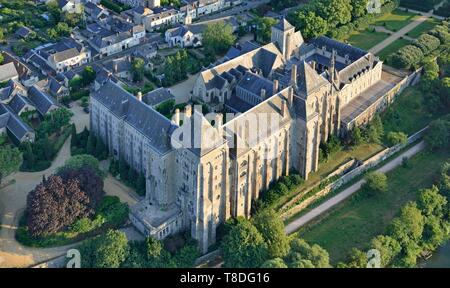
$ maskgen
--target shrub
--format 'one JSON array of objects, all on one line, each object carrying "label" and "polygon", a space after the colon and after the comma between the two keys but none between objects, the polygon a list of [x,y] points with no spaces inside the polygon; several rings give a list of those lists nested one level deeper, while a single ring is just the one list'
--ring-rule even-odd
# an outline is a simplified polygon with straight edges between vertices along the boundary
[{"label": "shrub", "polygon": [[423,53],[423,54],[427,54],[433,51],[439,47],[441,43],[440,44],[440,40],[436,37],[428,34],[423,34],[417,38],[413,43],[413,45],[419,48],[420,48]]},{"label": "shrub", "polygon": [[391,60],[392,64],[397,68],[404,68],[408,69],[412,67],[414,65],[418,63],[423,59],[424,55],[421,49],[413,45],[406,45],[393,54],[390,60]]},{"label": "shrub", "polygon": [[371,194],[375,194],[381,192],[386,192],[388,187],[387,180],[387,176],[384,174],[380,172],[372,172],[366,176],[366,183],[363,184],[363,190]]}]

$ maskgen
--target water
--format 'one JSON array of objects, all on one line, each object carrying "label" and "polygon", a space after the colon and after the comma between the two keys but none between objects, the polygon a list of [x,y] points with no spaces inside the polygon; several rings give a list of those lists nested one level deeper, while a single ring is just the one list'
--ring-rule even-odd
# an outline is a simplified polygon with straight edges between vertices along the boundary
[{"label": "water", "polygon": [[445,245],[439,248],[434,252],[432,257],[424,262],[421,266],[425,268],[450,268],[450,241],[448,241]]}]

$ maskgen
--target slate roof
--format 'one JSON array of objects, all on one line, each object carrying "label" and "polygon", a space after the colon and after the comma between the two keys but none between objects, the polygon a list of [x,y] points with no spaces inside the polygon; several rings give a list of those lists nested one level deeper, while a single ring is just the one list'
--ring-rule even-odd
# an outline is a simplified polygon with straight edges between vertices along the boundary
[{"label": "slate roof", "polygon": [[157,89],[156,89],[148,93],[143,96],[143,102],[153,107],[169,100],[175,100],[175,96],[167,89],[162,87]]},{"label": "slate roof", "polygon": [[132,126],[146,137],[151,147],[163,155],[172,149],[170,142],[170,134],[176,126],[168,119],[155,110],[150,106],[142,102],[118,85],[110,81],[108,81],[97,91],[91,96],[101,103],[117,117],[124,120],[124,122]]},{"label": "slate roof", "polygon": [[342,57],[345,57],[345,55],[348,55],[350,60],[355,61],[367,54],[367,52],[359,48],[352,46],[324,36],[321,36],[311,40],[310,44],[312,44],[321,50],[323,46],[327,49],[325,50],[329,52],[336,50],[337,54]]},{"label": "slate roof", "polygon": [[7,81],[11,79],[19,76],[19,75],[15,66],[13,62],[9,62],[9,63],[1,65],[0,66],[0,82],[2,82]]},{"label": "slate roof", "polygon": [[6,105],[0,102],[0,127],[4,127],[19,141],[28,133],[34,133],[33,129],[30,127],[18,116]]},{"label": "slate roof", "polygon": [[51,77],[49,79],[49,84],[48,86],[50,93],[54,94],[52,95],[57,95],[60,91],[62,89],[63,85],[58,82],[55,78]]},{"label": "slate roof", "polygon": [[317,89],[330,83],[327,80],[316,72],[310,65],[303,61],[298,67],[297,78],[297,91],[306,96],[313,92]]},{"label": "slate roof", "polygon": [[9,108],[16,114],[19,114],[23,108],[27,105],[32,105],[27,98],[23,96],[18,94],[8,103]]},{"label": "slate roof", "polygon": [[261,95],[261,90],[264,89],[266,90],[266,96],[268,97],[273,95],[273,83],[265,78],[261,77],[250,72],[247,72],[244,76],[240,81],[238,85],[239,87],[259,96]]},{"label": "slate roof", "polygon": [[19,28],[18,28],[16,32],[14,33],[18,36],[24,38],[28,37],[29,35],[32,31],[32,30],[27,27],[23,26]]},{"label": "slate roof", "polygon": [[40,114],[43,116],[48,112],[51,107],[57,105],[56,101],[53,97],[37,88],[36,86],[32,86],[29,90],[28,93],[28,97],[34,105]]}]

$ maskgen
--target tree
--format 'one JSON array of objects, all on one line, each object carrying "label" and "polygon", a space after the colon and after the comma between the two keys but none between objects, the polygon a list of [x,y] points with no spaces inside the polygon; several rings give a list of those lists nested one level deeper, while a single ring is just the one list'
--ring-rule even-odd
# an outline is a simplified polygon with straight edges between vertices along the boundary
[{"label": "tree", "polygon": [[95,209],[102,199],[105,193],[103,189],[104,185],[102,177],[98,175],[96,171],[91,166],[85,166],[77,169],[69,168],[62,169],[57,174],[62,177],[65,182],[67,182],[73,179],[77,181],[81,190],[88,196],[89,200],[88,206]]},{"label": "tree", "polygon": [[236,225],[232,227],[230,232],[225,236],[222,242],[222,247],[224,263],[224,266],[230,268],[256,268],[261,266],[266,260],[268,255],[267,246],[261,234],[251,222],[245,219],[239,219]]},{"label": "tree", "polygon": [[325,34],[328,30],[328,25],[327,21],[322,18],[312,11],[299,11],[293,18],[293,23],[295,23],[295,26],[302,31],[302,35],[307,39],[314,38]]},{"label": "tree", "polygon": [[169,252],[164,249],[162,242],[158,240],[151,237],[148,237],[145,242],[146,252],[147,267],[152,268],[158,268],[175,267],[176,265]]},{"label": "tree", "polygon": [[236,38],[233,33],[233,29],[232,26],[223,22],[219,22],[212,24],[208,25],[202,34],[202,43],[206,50],[210,53],[215,55],[218,54],[222,54],[226,52],[235,42]]},{"label": "tree", "polygon": [[433,149],[440,149],[445,148],[450,146],[450,121],[446,121],[442,119],[439,119],[431,122],[424,138],[428,145]]},{"label": "tree", "polygon": [[351,0],[352,12],[353,19],[358,18],[366,14],[367,10],[368,2],[370,1],[366,0]]},{"label": "tree", "polygon": [[[3,64],[4,58],[3,54],[0,54],[0,65],[2,65]],[[1,29],[0,28],[0,30],[1,30]]]},{"label": "tree", "polygon": [[91,155],[94,156],[95,156],[97,138],[95,136],[91,135],[89,135],[86,148],[86,153]]},{"label": "tree", "polygon": [[351,21],[352,15],[352,8],[350,0],[326,0],[322,1],[318,1],[314,2],[316,4],[317,10],[318,15],[327,21],[330,27],[334,27],[345,24]]},{"label": "tree", "polygon": [[275,259],[268,260],[263,263],[261,267],[262,268],[288,268],[288,266],[284,263],[283,259],[279,258],[275,258]]},{"label": "tree", "polygon": [[106,160],[108,157],[108,152],[106,147],[104,143],[100,137],[97,137],[96,142],[95,152],[95,156],[100,160]]},{"label": "tree", "polygon": [[139,173],[139,176],[137,180],[136,187],[136,192],[140,195],[144,196],[146,192],[146,181],[145,177],[143,173]]},{"label": "tree", "polygon": [[104,234],[99,236],[91,240],[88,240],[82,243],[79,248],[80,252],[83,257],[81,257],[82,263],[81,262],[83,268],[119,268],[122,263],[124,262],[128,255],[129,250],[128,243],[125,233],[117,230],[109,230]]},{"label": "tree", "polygon": [[192,268],[194,265],[195,260],[200,256],[196,243],[192,242],[185,245],[175,253],[174,257],[174,261],[178,269],[179,268]]},{"label": "tree", "polygon": [[145,61],[141,58],[137,57],[133,59],[131,67],[131,71],[134,83],[135,82],[143,81],[142,80],[144,76],[145,68]]},{"label": "tree", "polygon": [[77,180],[71,179],[64,181],[62,177],[56,175],[52,175],[44,182],[38,185],[28,194],[26,212],[27,210],[27,225],[29,233],[34,237],[45,236],[55,233],[72,224],[76,219],[91,216],[94,211],[89,208],[89,198],[80,188]]},{"label": "tree", "polygon": [[72,124],[71,127],[71,146],[72,148],[77,147],[78,143],[78,139],[76,129],[75,124]]},{"label": "tree", "polygon": [[383,125],[379,116],[380,115],[376,115],[372,121],[370,123],[366,129],[366,138],[368,142],[373,143],[381,143],[381,137],[383,136],[384,132]]},{"label": "tree", "polygon": [[58,172],[62,171],[66,169],[72,169],[76,170],[80,169],[84,167],[89,167],[93,169],[99,177],[104,177],[104,172],[100,169],[99,162],[96,158],[90,155],[84,154],[82,154],[80,155],[73,156],[66,161],[63,166],[58,169]]},{"label": "tree", "polygon": [[388,266],[400,252],[401,250],[401,246],[398,241],[393,238],[389,236],[381,235],[380,235],[371,240],[371,248],[376,249],[380,252],[381,260],[381,267],[388,267]]},{"label": "tree", "polygon": [[345,265],[346,268],[366,268],[368,263],[368,259],[367,254],[360,250],[356,248],[352,248],[349,259],[348,263],[346,264]]},{"label": "tree", "polygon": [[427,217],[432,216],[436,216],[440,218],[443,217],[445,210],[447,206],[447,201],[445,197],[440,194],[437,186],[433,186],[432,188],[428,189],[424,189],[420,190],[417,201],[418,208],[422,211],[423,215]]},{"label": "tree", "polygon": [[427,34],[421,34],[413,43],[413,45],[421,49],[422,51],[425,55],[433,51],[439,47],[441,43],[439,39],[437,37]]},{"label": "tree", "polygon": [[93,68],[92,66],[86,66],[83,70],[81,74],[81,75],[83,86],[86,86],[90,84],[94,81],[96,77],[96,73]]},{"label": "tree", "polygon": [[271,41],[271,29],[277,22],[277,20],[273,18],[269,17],[258,17],[253,20],[253,24],[254,24],[256,28],[255,31],[257,40],[263,43],[267,43]]},{"label": "tree", "polygon": [[357,146],[363,143],[363,139],[364,140],[362,135],[361,130],[358,126],[355,126],[351,133],[351,139],[350,141],[352,146]]},{"label": "tree", "polygon": [[402,132],[389,132],[387,135],[387,140],[391,146],[399,145],[399,144],[403,145],[407,143],[408,138],[406,134]]},{"label": "tree", "polygon": [[269,257],[274,258],[281,258],[287,255],[289,251],[289,240],[287,236],[284,231],[284,224],[277,213],[271,209],[267,209],[260,212],[253,218],[253,222],[255,226],[261,234],[268,248]]},{"label": "tree", "polygon": [[417,243],[421,238],[424,227],[425,221],[424,217],[421,212],[417,207],[417,204],[413,202],[410,202],[402,208],[400,212],[400,216],[393,220],[389,229],[390,235],[400,243],[404,247],[406,247],[408,243],[412,242]]},{"label": "tree", "polygon": [[18,148],[13,147],[9,145],[2,145],[4,146],[0,146],[0,185],[3,179],[3,178],[19,170],[19,168],[22,163],[22,154]]},{"label": "tree", "polygon": [[387,177],[384,173],[378,172],[373,172],[369,174],[368,174],[366,178],[366,183],[364,183],[362,188],[366,191],[372,195],[383,192],[386,192],[388,187],[387,178]]},{"label": "tree", "polygon": [[47,114],[44,118],[37,131],[39,135],[49,134],[50,135],[54,133],[59,133],[63,127],[67,127],[70,123],[70,120],[73,114],[69,109],[63,108],[58,109],[54,110]]},{"label": "tree", "polygon": [[398,50],[395,54],[393,54],[391,58],[391,62],[395,68],[403,68],[408,69],[420,62],[423,59],[424,55],[421,49],[415,46],[411,45],[406,45]]},{"label": "tree", "polygon": [[298,262],[304,260],[309,260],[315,268],[326,268],[330,267],[329,260],[329,256],[328,252],[318,245],[317,244],[309,245],[304,239],[295,238],[290,242],[291,249],[287,258],[289,262],[289,266],[292,267],[292,265],[298,265]]}]

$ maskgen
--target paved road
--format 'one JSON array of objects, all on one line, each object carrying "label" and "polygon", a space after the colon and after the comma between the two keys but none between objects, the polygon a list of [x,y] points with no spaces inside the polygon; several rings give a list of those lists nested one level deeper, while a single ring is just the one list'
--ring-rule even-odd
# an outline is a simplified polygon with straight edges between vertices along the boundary
[{"label": "paved road", "polygon": [[[338,194],[312,210],[304,215],[300,217],[288,224],[285,228],[285,231],[288,235],[295,232],[304,225],[322,214],[343,201],[355,193],[360,190],[361,187],[365,182],[364,178],[355,183]],[[386,173],[401,165],[404,157],[410,158],[415,155],[421,151],[425,148],[425,143],[422,141],[378,169],[377,171],[381,172]]]}]

